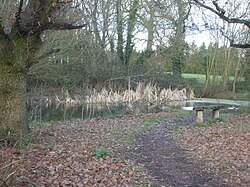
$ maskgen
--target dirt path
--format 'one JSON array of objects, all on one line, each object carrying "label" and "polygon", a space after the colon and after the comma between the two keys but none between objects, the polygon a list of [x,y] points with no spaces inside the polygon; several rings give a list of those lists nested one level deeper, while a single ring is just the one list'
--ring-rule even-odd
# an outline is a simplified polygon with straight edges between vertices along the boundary
[{"label": "dirt path", "polygon": [[[230,187],[219,177],[212,173],[208,173],[200,163],[196,162],[183,150],[177,147],[174,138],[172,130],[180,125],[188,125],[194,123],[195,117],[191,114],[172,113],[164,113],[133,115],[115,119],[100,119],[78,120],[59,122],[45,126],[39,127],[35,132],[36,144],[31,145],[23,154],[17,153],[14,158],[20,165],[12,169],[19,168],[15,181],[8,183],[17,185],[4,185],[7,186],[15,186],[24,187],[31,186],[48,187],[75,186],[79,187],[100,186],[111,187],[115,186],[128,187],[132,186],[177,187]],[[97,158],[92,152],[98,150],[108,150],[110,155]],[[153,125],[145,122],[152,122],[152,120],[158,122]],[[146,168],[146,172],[140,167],[141,163]],[[120,156],[125,157],[125,160],[120,158]],[[211,116],[204,115],[206,118]],[[152,176],[152,184],[150,180]]]},{"label": "dirt path", "polygon": [[161,187],[159,186],[176,187],[197,187],[208,186],[219,187],[228,186],[222,182],[218,177],[204,171],[202,167],[186,154],[184,150],[179,149],[174,142],[172,134],[170,130],[171,126],[186,125],[190,124],[194,122],[194,116],[190,116],[183,119],[170,120],[166,123],[155,126],[148,131],[144,133],[137,136],[137,146],[134,148],[127,151],[126,157],[135,161],[136,162],[144,165],[154,180],[152,186]]}]

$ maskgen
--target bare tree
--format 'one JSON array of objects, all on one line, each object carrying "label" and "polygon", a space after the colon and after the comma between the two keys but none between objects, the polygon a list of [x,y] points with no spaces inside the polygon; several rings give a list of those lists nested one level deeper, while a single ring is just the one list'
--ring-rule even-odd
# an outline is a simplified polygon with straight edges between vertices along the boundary
[{"label": "bare tree", "polygon": [[131,0],[130,3],[131,3],[130,8],[128,21],[127,32],[127,39],[125,49],[125,55],[124,62],[125,64],[129,64],[130,59],[133,49],[134,44],[132,44],[132,40],[134,36],[133,33],[133,32],[135,28],[136,19],[136,15],[138,10],[138,6],[139,0]]},{"label": "bare tree", "polygon": [[224,29],[225,27],[223,26],[219,28],[222,34],[230,41],[230,45],[237,48],[250,48],[250,18],[249,20],[250,12],[250,2],[247,0],[231,0],[224,2],[224,3],[218,0],[207,1],[193,0],[194,3],[198,6],[203,8],[204,9],[209,11],[218,16],[218,17],[229,25],[236,24],[238,25],[238,30],[237,35],[229,36],[225,33],[224,34]]},{"label": "bare tree", "polygon": [[118,57],[122,63],[124,61],[123,46],[123,31],[124,23],[122,7],[122,0],[117,0],[116,5],[116,12],[117,28],[117,53]]},{"label": "bare tree", "polygon": [[35,55],[42,45],[41,34],[47,30],[63,30],[80,29],[84,27],[82,12],[77,8],[79,4],[77,0],[72,1],[66,0],[5,0],[0,2],[0,82],[0,130],[5,133],[10,134],[15,134],[18,136],[28,133],[29,130],[27,121],[26,104],[26,76],[30,67],[37,62]]},{"label": "bare tree", "polygon": [[159,6],[160,12],[161,17],[165,19],[168,23],[171,26],[167,27],[169,36],[167,37],[169,38],[168,45],[168,52],[170,53],[168,56],[172,64],[172,68],[173,74],[177,76],[181,76],[183,63],[184,61],[185,40],[186,28],[186,23],[189,16],[191,7],[188,1],[184,0],[169,0],[157,5]]},{"label": "bare tree", "polygon": [[106,47],[113,34],[114,33],[110,33],[115,30],[113,28],[115,27],[114,23],[115,11],[115,2],[113,1],[99,0],[85,0],[83,5],[82,3],[83,9],[84,10],[88,16],[88,26],[90,31],[93,31],[94,34],[97,42],[98,43],[104,48]]},{"label": "bare tree", "polygon": [[146,30],[147,34],[147,48],[146,46],[147,51],[152,51],[153,47],[154,40],[156,29],[155,29],[157,17],[156,16],[157,11],[157,7],[155,3],[156,2],[150,1],[144,1],[140,2],[140,11],[138,11],[139,22],[141,22],[141,23]]},{"label": "bare tree", "polygon": [[186,1],[180,0],[176,0],[175,4],[176,8],[175,10],[176,14],[176,18],[173,17],[171,21],[172,21],[174,28],[174,34],[172,38],[170,39],[172,40],[170,44],[173,52],[171,58],[172,62],[172,66],[173,74],[179,76],[181,76],[182,72],[182,66],[184,59],[185,38],[185,22],[189,15],[189,12],[190,8]]}]

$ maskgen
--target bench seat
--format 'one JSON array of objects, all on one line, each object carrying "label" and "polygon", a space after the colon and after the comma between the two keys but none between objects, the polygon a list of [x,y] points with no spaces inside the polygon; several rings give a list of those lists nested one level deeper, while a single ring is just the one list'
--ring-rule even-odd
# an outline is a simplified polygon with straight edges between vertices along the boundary
[{"label": "bench seat", "polygon": [[219,111],[222,107],[223,109],[223,105],[209,105],[205,106],[197,106],[193,107],[193,110],[197,111],[196,112],[196,123],[202,123],[203,121],[203,111],[208,109],[212,110],[213,117],[212,118],[214,119],[219,117]]}]

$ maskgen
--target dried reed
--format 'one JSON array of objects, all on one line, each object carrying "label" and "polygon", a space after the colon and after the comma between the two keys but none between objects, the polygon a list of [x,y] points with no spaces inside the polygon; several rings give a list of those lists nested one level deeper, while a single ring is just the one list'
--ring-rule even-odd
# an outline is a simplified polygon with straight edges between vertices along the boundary
[{"label": "dried reed", "polygon": [[[68,106],[73,106],[87,104],[97,104],[105,106],[115,105],[119,103],[123,103],[130,104],[140,100],[149,103],[161,102],[174,101],[179,101],[189,99],[194,99],[194,94],[193,90],[189,91],[184,88],[180,90],[176,89],[172,90],[171,88],[165,89],[160,89],[157,85],[150,83],[146,85],[139,83],[135,90],[129,89],[122,92],[116,91],[108,91],[104,88],[99,92],[94,89],[92,90],[91,94],[85,96],[76,96],[72,97],[68,92],[63,93],[63,97],[55,96],[53,103],[60,104],[64,104]],[[51,105],[51,99],[45,100],[47,105]]]},{"label": "dried reed", "polygon": [[128,103],[132,103],[139,100],[143,100],[147,102],[152,103],[162,101],[171,101],[180,100],[193,99],[194,97],[194,93],[192,90],[188,92],[188,91],[184,88],[180,90],[174,89],[173,91],[171,88],[165,89],[160,90],[156,85],[151,84],[145,85],[141,83],[140,82],[135,90],[124,90],[126,91],[120,93],[118,92],[110,91],[110,92],[105,89],[104,89],[100,92],[96,92],[96,90],[95,89],[91,95],[87,95],[85,100],[84,103],[89,104],[100,104],[102,103],[107,104]]}]

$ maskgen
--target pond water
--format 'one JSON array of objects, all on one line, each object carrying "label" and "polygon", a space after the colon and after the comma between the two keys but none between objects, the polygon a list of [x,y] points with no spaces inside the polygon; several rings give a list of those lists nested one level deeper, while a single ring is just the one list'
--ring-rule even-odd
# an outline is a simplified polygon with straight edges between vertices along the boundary
[{"label": "pond water", "polygon": [[54,104],[48,105],[47,106],[42,104],[32,108],[30,106],[29,113],[29,120],[34,122],[38,122],[59,121],[63,121],[71,119],[79,119],[93,118],[99,116],[104,116],[111,115],[113,111],[109,107],[93,105],[72,106],[68,106],[63,104],[58,105]]},{"label": "pond water", "polygon": [[[103,117],[114,115],[120,115],[128,113],[127,109],[124,105],[110,106],[92,105],[72,106],[62,105],[64,104],[58,105],[53,104],[48,106],[44,105],[40,105],[33,107],[29,107],[29,115],[30,121],[35,122],[61,121],[78,118],[82,119],[98,117],[98,116]],[[165,105],[171,108],[181,108],[185,110],[192,110],[194,105],[195,106],[207,105],[216,104],[224,105],[229,109],[236,109],[241,106],[245,106],[250,105],[250,101],[234,101],[230,100],[212,99],[195,99],[197,100],[179,101],[172,102]]]},{"label": "pond water", "polygon": [[197,100],[192,100],[184,101],[183,104],[182,109],[185,110],[193,110],[193,107],[197,106],[201,106],[216,105],[221,105],[225,107],[223,108],[234,109],[240,108],[238,107],[242,105],[238,103],[232,101],[228,102],[224,100],[225,101],[213,99],[195,99]]},{"label": "pond water", "polygon": [[184,101],[186,104],[190,104],[194,103],[194,105],[212,104],[228,105],[235,106],[248,106],[250,105],[250,101],[241,101],[235,100],[219,99],[203,98],[199,98],[201,99],[197,99]]}]

